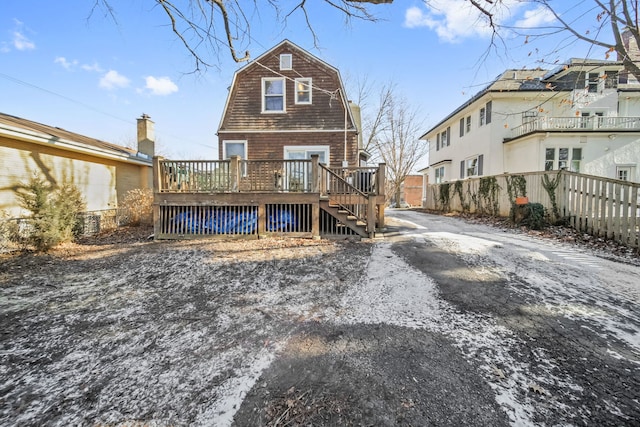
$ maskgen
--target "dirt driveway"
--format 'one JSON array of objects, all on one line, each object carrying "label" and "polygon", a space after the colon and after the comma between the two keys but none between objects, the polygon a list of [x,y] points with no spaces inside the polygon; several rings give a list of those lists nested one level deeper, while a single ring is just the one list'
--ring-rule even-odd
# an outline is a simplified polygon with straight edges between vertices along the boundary
[{"label": "dirt driveway", "polygon": [[255,426],[260,425],[638,425],[640,420],[640,268],[637,264],[605,259],[585,250],[461,220],[397,210],[386,239],[367,242],[295,240],[148,242],[148,230],[122,233],[65,247],[46,255],[2,256],[0,267],[0,425]]}]

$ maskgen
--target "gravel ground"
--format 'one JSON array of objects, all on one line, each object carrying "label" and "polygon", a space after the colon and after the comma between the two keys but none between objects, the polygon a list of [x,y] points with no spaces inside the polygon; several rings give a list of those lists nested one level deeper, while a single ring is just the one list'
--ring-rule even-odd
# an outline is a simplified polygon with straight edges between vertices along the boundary
[{"label": "gravel ground", "polygon": [[227,426],[294,425],[640,425],[640,279],[637,252],[607,247],[560,230],[535,233],[509,228],[500,223],[389,210],[390,226],[385,238],[364,242],[293,239],[157,242],[148,239],[151,229],[131,228],[65,245],[46,254],[12,253],[0,255],[0,425]]}]

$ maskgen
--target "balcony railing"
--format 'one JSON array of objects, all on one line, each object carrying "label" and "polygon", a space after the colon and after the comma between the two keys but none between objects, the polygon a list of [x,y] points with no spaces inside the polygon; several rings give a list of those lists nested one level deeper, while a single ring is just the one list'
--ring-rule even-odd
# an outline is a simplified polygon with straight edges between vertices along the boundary
[{"label": "balcony railing", "polygon": [[513,138],[537,131],[565,131],[569,130],[576,131],[590,131],[594,130],[617,131],[624,131],[633,130],[640,131],[640,117],[613,117],[591,116],[589,117],[541,117],[533,119],[519,126],[512,129],[512,136]]}]

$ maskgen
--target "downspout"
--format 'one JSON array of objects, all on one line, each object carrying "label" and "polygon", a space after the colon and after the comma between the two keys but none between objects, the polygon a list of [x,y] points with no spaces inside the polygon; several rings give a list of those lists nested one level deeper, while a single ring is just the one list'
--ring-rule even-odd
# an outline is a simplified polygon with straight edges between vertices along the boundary
[{"label": "downspout", "polygon": [[343,93],[341,91],[341,96],[343,101],[343,105],[345,106],[344,112],[345,110],[344,121],[344,151],[343,162],[342,166],[344,167],[348,167],[347,152],[347,131],[348,113],[347,109],[348,107],[348,103],[345,98]]}]

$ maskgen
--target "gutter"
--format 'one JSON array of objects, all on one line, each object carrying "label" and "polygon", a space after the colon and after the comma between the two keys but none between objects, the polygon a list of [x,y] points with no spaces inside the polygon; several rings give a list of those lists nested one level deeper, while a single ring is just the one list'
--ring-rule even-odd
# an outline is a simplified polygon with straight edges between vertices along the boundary
[{"label": "gutter", "polygon": [[[143,157],[134,157],[133,155],[119,154],[115,152],[98,147],[89,146],[75,141],[63,139],[47,134],[5,125],[0,125],[0,136],[4,136],[8,138],[48,146],[54,146],[61,149],[90,155],[97,157],[120,161],[147,166],[152,166],[152,158],[146,159]],[[137,152],[136,156],[141,154]]]}]

